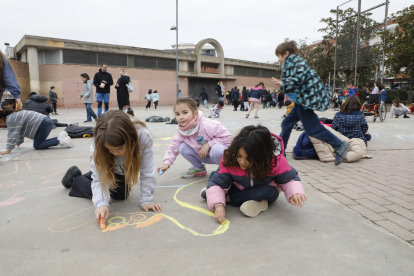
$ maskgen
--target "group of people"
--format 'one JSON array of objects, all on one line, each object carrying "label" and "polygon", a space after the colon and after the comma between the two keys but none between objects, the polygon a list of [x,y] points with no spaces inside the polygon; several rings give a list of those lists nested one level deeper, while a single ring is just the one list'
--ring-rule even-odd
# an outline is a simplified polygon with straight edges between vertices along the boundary
[{"label": "group of people", "polygon": [[[276,54],[285,66],[281,80],[273,79],[274,84],[284,92],[297,105],[283,122],[280,136],[273,133],[264,126],[247,125],[233,138],[230,133],[220,122],[207,119],[202,111],[198,109],[196,101],[187,97],[177,99],[173,109],[178,124],[177,131],[164,157],[163,164],[157,167],[155,163],[152,137],[150,132],[144,123],[120,111],[112,110],[104,114],[98,119],[94,135],[94,141],[90,147],[91,171],[83,174],[77,166],[70,167],[62,179],[63,186],[71,190],[68,195],[91,199],[95,207],[95,217],[97,222],[104,223],[108,219],[110,199],[126,199],[130,194],[132,187],[139,184],[141,191],[141,206],[143,210],[162,211],[162,206],[153,200],[158,174],[165,174],[171,167],[179,154],[192,165],[180,174],[183,179],[207,175],[206,163],[219,166],[211,173],[206,187],[201,190],[201,197],[207,200],[207,205],[215,214],[216,220],[221,223],[226,223],[225,208],[227,204],[240,207],[240,211],[247,216],[254,217],[267,209],[269,204],[277,200],[279,194],[283,191],[289,203],[301,208],[307,200],[297,171],[289,165],[285,157],[285,150],[292,127],[298,120],[302,120],[306,128],[316,137],[334,146],[336,158],[335,164],[339,165],[346,157],[351,145],[335,137],[321,125],[314,111],[323,107],[310,105],[302,106],[303,100],[295,93],[308,89],[316,96],[316,86],[310,88],[293,74],[292,67],[299,66],[305,68],[304,74],[309,74],[310,69],[307,63],[297,55],[298,49],[295,42],[285,42],[277,47]],[[249,92],[250,110],[259,102],[251,99],[260,99],[261,83]],[[217,107],[222,107],[225,103],[220,99]],[[258,146],[263,150],[257,151]]]},{"label": "group of people", "polygon": [[[159,99],[159,95],[157,90],[152,91],[152,89],[149,89],[149,90],[145,97],[144,97],[147,101],[147,106],[146,104],[145,110],[149,110],[153,101],[154,104],[154,108],[157,109]],[[181,90],[178,92],[181,93]]]}]

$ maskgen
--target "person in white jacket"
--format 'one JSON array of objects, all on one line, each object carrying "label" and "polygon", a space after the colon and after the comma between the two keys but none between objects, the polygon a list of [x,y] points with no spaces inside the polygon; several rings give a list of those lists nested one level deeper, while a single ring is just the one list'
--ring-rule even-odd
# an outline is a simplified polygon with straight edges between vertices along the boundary
[{"label": "person in white jacket", "polygon": [[410,112],[410,109],[404,106],[405,105],[401,103],[399,99],[394,99],[392,105],[390,115],[391,118],[392,116],[393,118],[394,114],[397,119],[399,116],[403,116],[403,118],[410,118],[410,117],[406,115]]},{"label": "person in white jacket", "polygon": [[62,180],[62,183],[65,188],[71,188],[70,196],[92,199],[95,209],[95,218],[99,224],[105,223],[108,218],[109,212],[109,203],[110,199],[119,200],[126,200],[130,194],[132,187],[139,184],[141,192],[141,208],[145,211],[153,210],[155,213],[162,210],[161,205],[153,202],[153,196],[156,186],[157,175],[155,163],[152,137],[145,124],[129,116],[120,110],[110,110],[102,115],[98,120],[94,132],[94,141],[90,147],[91,167],[91,171],[83,176],[78,166],[73,166],[69,168]]}]

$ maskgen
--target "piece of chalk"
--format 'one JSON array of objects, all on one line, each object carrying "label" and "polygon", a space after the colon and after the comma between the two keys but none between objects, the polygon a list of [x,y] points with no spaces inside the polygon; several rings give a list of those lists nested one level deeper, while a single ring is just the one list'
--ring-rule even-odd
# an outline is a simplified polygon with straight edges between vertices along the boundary
[{"label": "piece of chalk", "polygon": [[226,223],[224,222],[220,223],[223,225]]},{"label": "piece of chalk", "polygon": [[100,219],[100,227],[102,230],[106,229],[106,227],[105,222],[102,221],[102,219]]},{"label": "piece of chalk", "polygon": [[163,173],[163,171],[161,169],[159,172],[160,177]]}]

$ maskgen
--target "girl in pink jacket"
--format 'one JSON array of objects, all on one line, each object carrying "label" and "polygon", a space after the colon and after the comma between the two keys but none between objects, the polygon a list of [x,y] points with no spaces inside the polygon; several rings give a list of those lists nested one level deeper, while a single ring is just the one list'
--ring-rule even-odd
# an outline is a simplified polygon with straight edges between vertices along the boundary
[{"label": "girl in pink jacket", "polygon": [[193,165],[181,174],[182,178],[191,178],[197,176],[205,176],[207,172],[204,164],[219,164],[224,151],[230,144],[231,134],[220,122],[210,120],[205,118],[203,112],[197,109],[196,102],[190,98],[179,98],[176,102],[174,109],[175,114],[178,125],[177,129],[177,133],[172,140],[172,144],[166,153],[164,159],[164,165],[158,168],[158,172],[168,170],[178,155],[180,154]]},{"label": "girl in pink jacket", "polygon": [[307,198],[304,192],[300,179],[296,170],[289,166],[287,161],[283,155],[284,147],[282,140],[279,136],[269,132],[267,128],[259,125],[257,126],[250,125],[243,128],[237,137],[234,138],[229,148],[224,151],[224,155],[217,171],[211,173],[207,188],[202,189],[201,196],[205,199],[207,199],[208,207],[215,212],[215,216],[218,222],[223,223],[226,221],[225,216],[225,205],[228,203],[234,206],[240,206],[240,211],[245,215],[249,217],[255,217],[261,212],[267,210],[269,203],[273,203],[278,197],[280,192],[283,191],[286,197],[287,201],[293,205],[300,207],[305,203]]}]

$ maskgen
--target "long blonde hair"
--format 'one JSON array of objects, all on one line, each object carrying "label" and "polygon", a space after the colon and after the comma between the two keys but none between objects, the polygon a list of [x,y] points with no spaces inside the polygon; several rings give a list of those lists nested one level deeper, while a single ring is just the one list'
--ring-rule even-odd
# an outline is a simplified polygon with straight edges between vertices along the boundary
[{"label": "long blonde hair", "polygon": [[124,72],[123,76],[129,76],[129,75],[125,69],[119,69]]},{"label": "long blonde hair", "polygon": [[125,155],[124,169],[125,175],[125,189],[126,191],[138,183],[138,176],[142,157],[137,132],[137,128],[146,128],[145,123],[130,117],[121,110],[110,110],[99,117],[94,131],[95,143],[94,161],[99,175],[100,181],[104,191],[116,189],[117,185],[115,177],[115,170],[114,155],[109,152],[105,145],[106,144],[115,147],[119,147],[125,145],[126,150]]}]

